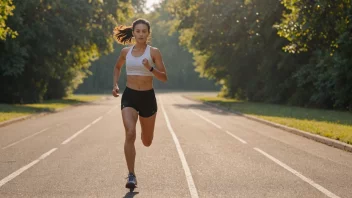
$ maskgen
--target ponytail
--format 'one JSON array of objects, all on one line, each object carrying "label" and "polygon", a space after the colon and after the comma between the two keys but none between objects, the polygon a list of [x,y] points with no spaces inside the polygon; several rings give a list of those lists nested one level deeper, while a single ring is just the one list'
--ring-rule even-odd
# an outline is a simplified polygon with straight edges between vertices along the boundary
[{"label": "ponytail", "polygon": [[113,35],[116,41],[121,44],[131,43],[132,37],[133,39],[133,34],[132,34],[134,29],[137,24],[143,24],[147,25],[149,34],[150,32],[150,22],[144,19],[138,19],[133,22],[132,26],[123,26],[115,27],[114,31],[114,35]]},{"label": "ponytail", "polygon": [[132,26],[119,26],[114,29],[114,37],[118,43],[122,44],[131,43],[132,38],[133,36],[132,31],[133,33],[133,29]]}]

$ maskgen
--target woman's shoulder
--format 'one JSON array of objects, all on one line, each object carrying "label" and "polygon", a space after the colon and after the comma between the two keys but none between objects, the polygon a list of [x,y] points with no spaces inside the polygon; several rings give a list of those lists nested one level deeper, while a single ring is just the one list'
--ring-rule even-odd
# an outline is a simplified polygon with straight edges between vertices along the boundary
[{"label": "woman's shoulder", "polygon": [[123,55],[127,55],[128,51],[130,50],[132,46],[128,46],[121,49],[121,54]]},{"label": "woman's shoulder", "polygon": [[153,46],[149,45],[150,49],[154,51],[156,50],[160,50],[159,49]]},{"label": "woman's shoulder", "polygon": [[150,50],[152,54],[160,54],[160,50],[158,48],[151,46],[150,45]]}]

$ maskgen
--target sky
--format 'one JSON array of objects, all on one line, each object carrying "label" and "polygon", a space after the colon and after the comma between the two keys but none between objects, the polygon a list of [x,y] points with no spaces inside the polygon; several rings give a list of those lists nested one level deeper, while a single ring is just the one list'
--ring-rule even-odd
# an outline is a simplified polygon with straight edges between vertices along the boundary
[{"label": "sky", "polygon": [[162,0],[146,0],[146,6],[149,10],[151,8],[153,4],[158,3]]}]

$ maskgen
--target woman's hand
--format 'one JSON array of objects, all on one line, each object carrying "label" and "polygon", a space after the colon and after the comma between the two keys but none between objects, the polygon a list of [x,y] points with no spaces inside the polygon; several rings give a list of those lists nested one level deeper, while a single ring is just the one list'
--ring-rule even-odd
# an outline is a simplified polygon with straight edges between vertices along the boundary
[{"label": "woman's hand", "polygon": [[142,63],[145,67],[146,69],[150,70],[151,68],[151,67],[149,63],[148,59],[144,58],[142,62]]},{"label": "woman's hand", "polygon": [[115,97],[118,97],[119,96],[118,92],[119,94],[119,88],[117,84],[116,87],[115,85],[112,91],[112,95]]}]

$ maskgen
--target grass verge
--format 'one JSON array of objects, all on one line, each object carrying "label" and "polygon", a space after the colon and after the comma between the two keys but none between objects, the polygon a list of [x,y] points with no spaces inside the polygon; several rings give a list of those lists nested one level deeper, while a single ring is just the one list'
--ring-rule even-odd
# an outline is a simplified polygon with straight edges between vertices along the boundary
[{"label": "grass verge", "polygon": [[26,104],[0,104],[0,122],[2,122],[20,117],[43,112],[54,112],[56,111],[72,105],[89,102],[97,100],[101,98],[103,96],[99,95],[72,95],[65,98],[58,100],[49,100],[42,102],[44,103]]},{"label": "grass verge", "polygon": [[298,129],[323,136],[350,144],[352,144],[352,113],[328,110],[312,109],[279,105],[246,102],[233,99],[229,99],[218,97],[213,97],[193,96],[195,99],[206,102],[214,103],[242,113],[243,114],[252,116],[283,125]]}]

